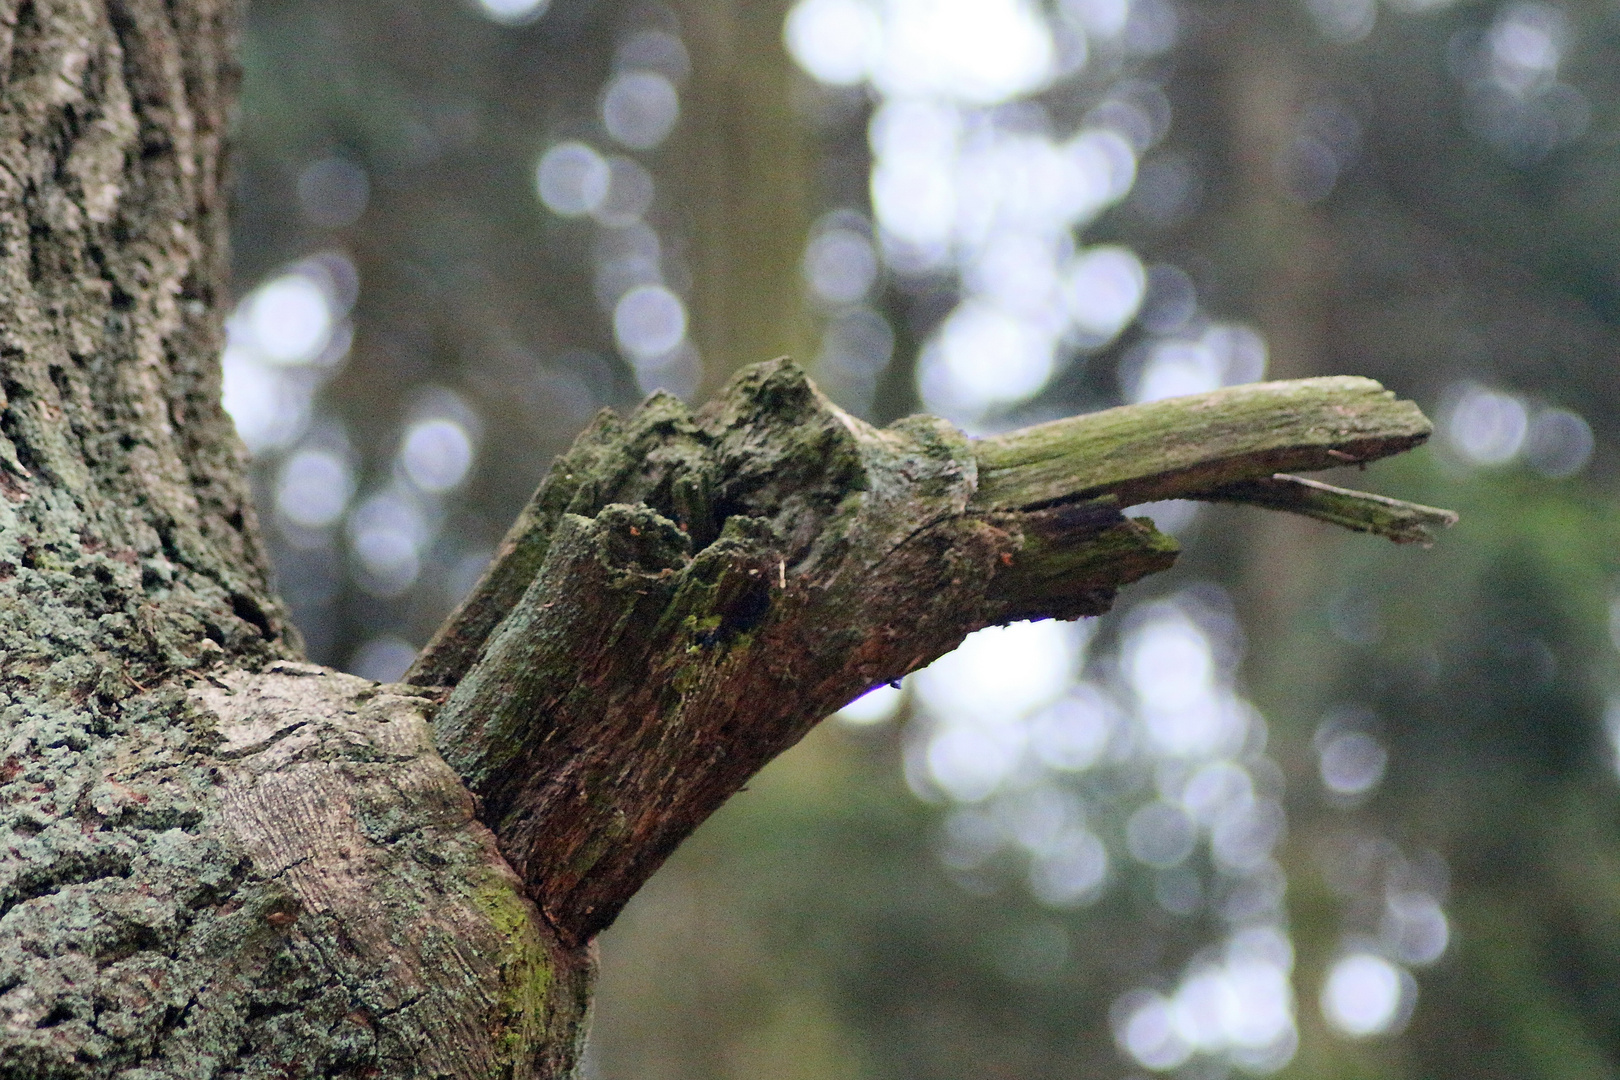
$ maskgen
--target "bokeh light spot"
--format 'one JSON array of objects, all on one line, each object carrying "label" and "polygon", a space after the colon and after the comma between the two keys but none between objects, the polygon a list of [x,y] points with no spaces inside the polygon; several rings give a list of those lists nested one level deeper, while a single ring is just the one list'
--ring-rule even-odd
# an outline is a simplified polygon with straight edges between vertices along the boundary
[{"label": "bokeh light spot", "polygon": [[1135,315],[1146,295],[1147,273],[1133,253],[1125,248],[1107,246],[1090,249],[1075,258],[1068,268],[1064,283],[1064,301],[1071,320],[1088,344],[1099,345],[1113,339]]},{"label": "bokeh light spot", "polygon": [[679,116],[679,99],[675,87],[665,75],[654,71],[639,70],[625,72],[613,78],[604,93],[601,107],[603,123],[610,136],[623,145],[636,150],[649,150],[661,144],[673,128]]},{"label": "bokeh light spot", "polygon": [[417,650],[400,638],[392,636],[381,636],[366,641],[357,649],[348,666],[351,674],[382,683],[394,682],[403,676],[415,659]]},{"label": "bokeh light spot", "polygon": [[336,523],[342,515],[354,490],[354,475],[347,462],[336,452],[318,449],[306,449],[289,456],[279,471],[275,495],[277,511],[294,524],[306,528],[326,528]]},{"label": "bokeh light spot", "polygon": [[1101,840],[1088,830],[1078,829],[1066,832],[1060,840],[1032,861],[1029,873],[1029,884],[1032,895],[1040,902],[1052,907],[1070,907],[1085,904],[1098,896],[1108,877],[1109,863],[1107,850]]},{"label": "bokeh light spot", "polygon": [[590,146],[578,141],[566,141],[550,148],[541,156],[536,173],[537,192],[543,204],[554,213],[564,217],[578,217],[589,213],[601,204],[608,192],[611,181],[611,173],[607,162]]},{"label": "bokeh light spot", "polygon": [[1211,852],[1218,866],[1240,874],[1255,871],[1266,865],[1271,853],[1286,831],[1286,815],[1279,804],[1268,798],[1257,798],[1229,807],[1217,817],[1210,834]]},{"label": "bokeh light spot", "polygon": [[1548,478],[1563,479],[1579,473],[1589,461],[1596,445],[1590,425],[1577,413],[1560,409],[1550,409],[1538,413],[1530,423],[1523,448],[1524,458],[1531,467]]},{"label": "bokeh light spot", "polygon": [[1300,136],[1292,141],[1279,163],[1280,178],[1289,197],[1300,204],[1314,204],[1326,198],[1337,184],[1340,168],[1337,158],[1331,149],[1319,139],[1311,136]]},{"label": "bokeh light spot", "polygon": [[1147,993],[1129,1009],[1116,1029],[1116,1038],[1122,1048],[1143,1067],[1157,1071],[1173,1070],[1186,1063],[1195,1049],[1181,1036],[1170,1001],[1159,994]]},{"label": "bokeh light spot", "polygon": [[1520,452],[1529,430],[1529,417],[1524,403],[1513,395],[1478,386],[1466,386],[1451,409],[1444,426],[1451,445],[1464,459],[1475,464],[1489,466],[1506,464]]},{"label": "bokeh light spot", "polygon": [[883,29],[880,19],[870,4],[861,0],[801,0],[791,11],[784,25],[784,38],[791,56],[811,76],[829,85],[852,86],[867,78],[877,54],[882,47]]},{"label": "bokeh light spot", "polygon": [[1127,847],[1134,858],[1146,865],[1160,869],[1166,869],[1178,865],[1192,853],[1197,837],[1193,824],[1182,808],[1163,802],[1154,802],[1141,807],[1132,814],[1126,825]]},{"label": "bokeh light spot", "polygon": [[1181,804],[1196,823],[1208,827],[1234,810],[1241,810],[1251,804],[1254,798],[1252,779],[1243,767],[1233,762],[1222,760],[1208,763],[1198,769],[1189,779],[1181,792]]},{"label": "bokeh light spot", "polygon": [[1065,771],[1081,771],[1089,768],[1101,758],[1118,726],[1118,707],[1093,685],[1081,685],[1037,715],[1031,720],[1031,746],[1042,763],[1052,768]]},{"label": "bokeh light spot", "polygon": [[1049,620],[984,629],[969,635],[957,649],[912,676],[918,693],[930,713],[952,720],[972,721],[1016,718],[1058,699],[1067,688],[1077,661],[1077,635],[1072,625]]},{"label": "bokeh light spot", "polygon": [[617,70],[649,70],[662,73],[673,82],[680,82],[690,74],[690,59],[684,43],[675,34],[656,29],[645,29],[629,35],[615,50],[614,63]]},{"label": "bokeh light spot", "polygon": [[831,85],[853,85],[868,78],[883,94],[899,97],[935,97],[988,105],[1037,90],[1047,84],[1056,72],[1056,50],[1049,25],[1033,5],[1021,0],[801,0],[790,12],[783,31],[790,55],[812,76]]},{"label": "bokeh light spot", "polygon": [[365,170],[353,162],[337,157],[329,157],[313,162],[300,173],[297,183],[297,194],[300,206],[307,219],[316,225],[327,228],[342,228],[354,224],[366,209],[369,196],[369,179]]},{"label": "bokeh light spot", "polygon": [[1439,904],[1428,894],[1420,891],[1393,890],[1387,898],[1384,936],[1393,946],[1400,959],[1407,963],[1420,966],[1432,963],[1444,954],[1449,942],[1449,922]]},{"label": "bokeh light spot", "polygon": [[893,329],[882,315],[868,307],[859,306],[841,311],[827,327],[817,361],[817,375],[826,390],[842,403],[858,412],[864,412],[875,393],[879,374],[887,367],[893,355],[895,340]]},{"label": "bokeh light spot", "polygon": [[970,300],[958,307],[948,318],[936,337],[925,349],[919,365],[918,385],[926,407],[951,419],[977,417],[995,408],[1026,401],[1045,387],[1055,371],[1054,341],[1026,320],[987,303]]},{"label": "bokeh light spot", "polygon": [[1361,795],[1375,788],[1383,777],[1389,756],[1382,745],[1368,733],[1351,731],[1332,735],[1323,742],[1319,752],[1319,772],[1323,785],[1333,794],[1349,796]]},{"label": "bokeh light spot", "polygon": [[415,423],[407,431],[400,447],[400,463],[410,481],[422,491],[432,494],[442,494],[457,487],[466,476],[473,459],[472,439],[461,424],[446,418],[430,418]]},{"label": "bokeh light spot", "polygon": [[550,0],[478,0],[479,7],[484,15],[494,21],[508,25],[521,25],[539,18],[549,6]]},{"label": "bokeh light spot", "polygon": [[292,365],[309,363],[320,356],[331,338],[335,320],[327,295],[317,283],[304,274],[290,273],[276,278],[255,290],[247,303],[246,324],[257,352],[272,363]]},{"label": "bokeh light spot", "polygon": [[1177,614],[1167,614],[1150,620],[1133,631],[1126,640],[1123,657],[1125,673],[1138,698],[1149,708],[1177,709],[1189,707],[1209,693],[1214,675],[1213,659],[1208,640],[1197,626]]},{"label": "bokeh light spot", "polygon": [[1307,7],[1319,32],[1324,38],[1337,44],[1349,44],[1363,40],[1371,33],[1376,21],[1377,7],[1375,0],[1307,0]]},{"label": "bokeh light spot", "polygon": [[406,491],[394,489],[381,492],[365,500],[351,512],[347,526],[351,548],[362,572],[359,578],[361,586],[372,595],[387,598],[401,595],[415,584],[421,569],[421,552],[430,538],[429,524],[421,506]]},{"label": "bokeh light spot", "polygon": [[1337,960],[1331,968],[1323,989],[1321,1001],[1324,1018],[1339,1032],[1353,1038],[1373,1036],[1389,1030],[1399,1019],[1403,998],[1402,972],[1398,967],[1382,957],[1368,953],[1354,953]]},{"label": "bokeh light spot", "polygon": [[854,726],[872,726],[892,719],[899,709],[905,693],[900,687],[885,684],[874,688],[847,704],[835,714],[839,720]]},{"label": "bokeh light spot", "polygon": [[804,275],[813,294],[828,303],[845,304],[856,302],[866,296],[875,281],[878,270],[877,256],[870,239],[852,229],[832,228],[814,237],[807,246],[804,259]]},{"label": "bokeh light spot", "polygon": [[601,200],[589,211],[592,217],[600,223],[611,228],[621,228],[638,223],[652,205],[655,193],[655,182],[647,169],[632,159],[615,154],[607,159],[609,175],[607,189]]},{"label": "bokeh light spot", "polygon": [[311,390],[307,387],[283,378],[280,372],[259,362],[249,349],[228,347],[222,360],[222,405],[232,419],[238,434],[249,451],[255,454],[289,445],[301,435],[311,415]]},{"label": "bokeh light spot", "polygon": [[647,284],[630,289],[620,299],[615,307],[613,323],[616,341],[633,362],[646,363],[673,352],[685,338],[687,323],[686,307],[676,295],[663,285]]}]

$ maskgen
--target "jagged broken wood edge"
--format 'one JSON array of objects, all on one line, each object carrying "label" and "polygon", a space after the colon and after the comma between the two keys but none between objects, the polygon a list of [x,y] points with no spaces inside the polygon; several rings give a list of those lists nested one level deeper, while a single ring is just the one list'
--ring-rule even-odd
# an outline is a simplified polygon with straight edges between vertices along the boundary
[{"label": "jagged broken wood edge", "polygon": [[[1066,418],[972,443],[979,477],[973,503],[993,509],[1025,510],[1107,496],[1125,507],[1171,498],[1243,503],[1302,514],[1404,542],[1430,539],[1429,528],[1450,526],[1457,518],[1447,511],[1288,476],[1284,470],[1310,471],[1370,462],[1421,445],[1433,427],[1414,404],[1397,398],[1372,379],[1341,376],[1252,384]],[[423,685],[453,685],[473,662],[484,641],[516,603],[538,571],[556,521],[580,492],[574,477],[600,467],[618,438],[636,450],[685,406],[661,392],[652,396],[628,423],[604,409],[562,457],[512,525],[484,575],[430,641],[406,677]]]},{"label": "jagged broken wood edge", "polygon": [[[602,928],[676,845],[760,768],[851,697],[930,662],[982,626],[1050,615],[1069,618],[1106,611],[1118,586],[1172,564],[1176,546],[1146,523],[1127,520],[1109,497],[1026,511],[970,507],[978,473],[972,443],[944,421],[916,416],[880,431],[837,410],[792,364],[782,360],[746,370],[725,394],[695,414],[673,398],[655,397],[625,421],[605,414],[554,467],[508,549],[538,570],[470,662],[472,638],[456,620],[408,679],[435,667],[455,683],[433,724],[441,751],[484,805],[483,815],[543,911],[565,937],[581,942]],[[488,622],[492,598],[513,587],[510,560],[496,564],[466,610]]]}]

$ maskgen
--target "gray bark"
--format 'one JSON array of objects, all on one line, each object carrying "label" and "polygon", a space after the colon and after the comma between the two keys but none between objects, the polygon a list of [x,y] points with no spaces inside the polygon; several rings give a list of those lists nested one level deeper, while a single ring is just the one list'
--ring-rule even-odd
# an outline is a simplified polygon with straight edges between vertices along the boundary
[{"label": "gray bark", "polygon": [[928,663],[981,625],[1105,611],[1117,587],[1171,563],[1175,545],[1119,509],[1139,499],[1183,496],[1260,503],[1411,541],[1447,515],[1278,474],[1397,453],[1428,436],[1422,415],[1365,379],[1272,384],[1075,419],[979,443],[926,416],[878,431],[838,411],[787,361],[756,366],[699,413],[657,396],[626,420],[604,413],[551,471],[483,581],[400,685],[381,686],[302,663],[298,639],[270,588],[237,442],[218,400],[224,292],[223,134],[234,78],[235,5],[214,0],[38,0],[0,5],[0,857],[0,1078],[566,1077],[574,1070],[589,1005],[595,936],[682,839],[768,760],[857,693]]}]

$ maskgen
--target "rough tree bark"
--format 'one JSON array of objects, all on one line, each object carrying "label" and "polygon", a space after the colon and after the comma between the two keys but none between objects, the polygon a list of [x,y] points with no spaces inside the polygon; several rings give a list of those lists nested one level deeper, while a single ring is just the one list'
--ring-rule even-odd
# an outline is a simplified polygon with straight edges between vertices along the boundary
[{"label": "rough tree bark", "polygon": [[764,764],[851,697],[931,661],[978,627],[1020,619],[1098,614],[1119,586],[1171,563],[1175,545],[1120,507],[1174,495],[1245,502],[1302,512],[1401,540],[1423,539],[1447,514],[1284,475],[1399,452],[1428,436],[1422,414],[1365,379],[1332,379],[1254,386],[1083,417],[976,443],[926,416],[878,431],[838,411],[785,360],[754,367],[700,412],[657,395],[627,420],[603,413],[544,481],[484,579],[399,685],[380,686],[302,662],[297,636],[271,590],[236,439],[219,405],[218,360],[225,273],[222,141],[234,78],[235,3],[211,0],[0,0],[0,806],[0,1078],[559,1077],[572,1073],[590,1000],[593,939],[681,839]]}]

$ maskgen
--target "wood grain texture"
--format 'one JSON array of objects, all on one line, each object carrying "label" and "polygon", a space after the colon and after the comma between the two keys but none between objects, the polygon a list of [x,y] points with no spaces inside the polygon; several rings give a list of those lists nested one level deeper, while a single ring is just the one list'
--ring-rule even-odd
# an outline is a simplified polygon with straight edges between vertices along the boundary
[{"label": "wood grain texture", "polygon": [[1257,502],[1390,534],[1435,523],[1438,512],[1306,482],[1266,480],[1277,462],[1316,468],[1398,452],[1428,436],[1423,415],[1367,379],[1323,379],[1246,387],[1075,418],[975,443],[936,419],[917,416],[878,431],[831,405],[789,360],[745,370],[719,398],[694,414],[674,399],[657,395],[627,420],[601,415],[541,486],[487,575],[407,677],[454,686],[433,724],[441,752],[480,799],[485,819],[550,922],[569,940],[584,941],[604,928],[677,844],[772,758],[852,697],[932,661],[979,627],[1028,618],[1073,618],[1107,611],[1119,587],[1173,563],[1175,543],[1120,512],[1120,504],[1171,495]]},{"label": "wood grain texture", "polygon": [[[425,714],[432,704],[403,687],[387,688],[310,665],[282,663],[261,674],[232,673],[194,686],[190,697],[217,720],[221,839],[247,856],[239,902],[272,908],[273,949],[260,971],[244,966],[194,991],[191,1008],[203,1016],[233,998],[279,1013],[278,1026],[296,1031],[284,1040],[325,1070],[374,1069],[382,1076],[482,1077],[548,1075],[546,1057],[558,1075],[577,1057],[594,958],[560,947],[474,814],[471,796],[434,750]],[[187,1043],[182,1033],[162,1052],[178,1058]],[[241,1037],[274,1041],[249,1029]]]}]

